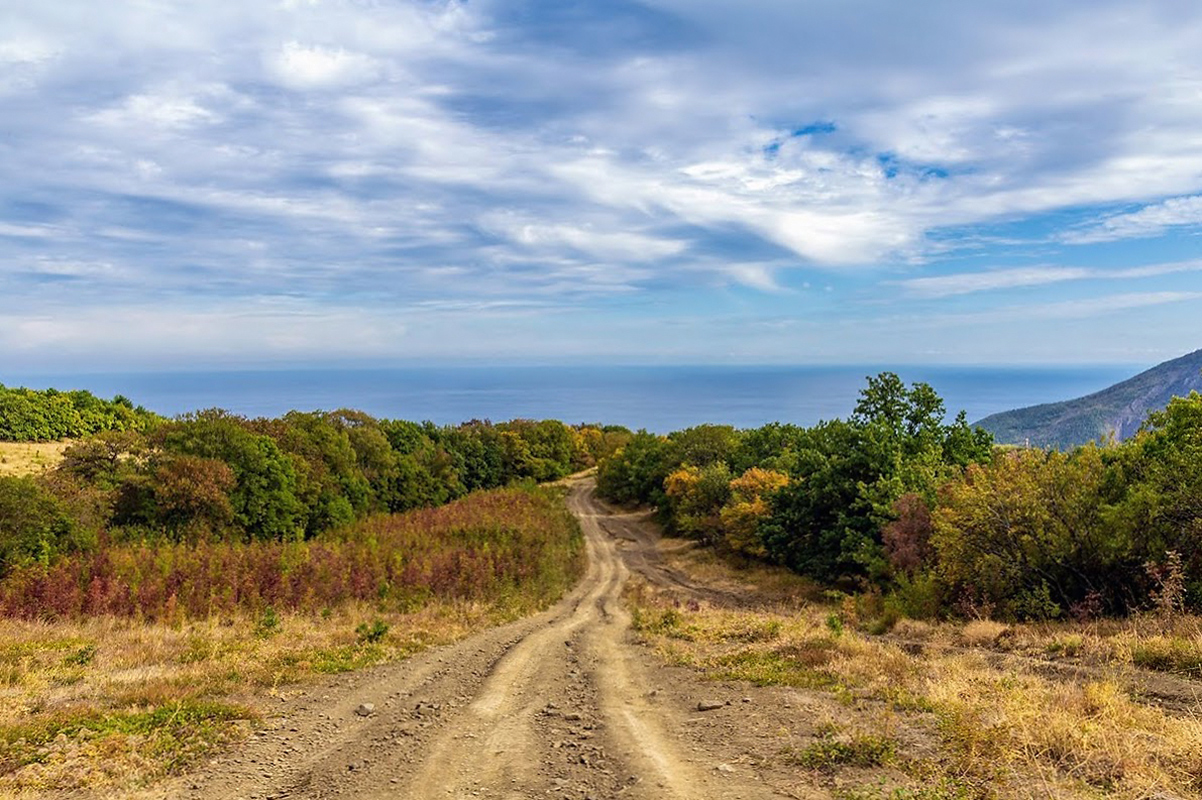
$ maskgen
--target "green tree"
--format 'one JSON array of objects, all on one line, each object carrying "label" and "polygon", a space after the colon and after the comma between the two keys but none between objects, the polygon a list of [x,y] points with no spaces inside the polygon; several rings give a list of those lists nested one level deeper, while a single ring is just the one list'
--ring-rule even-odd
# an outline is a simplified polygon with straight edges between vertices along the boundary
[{"label": "green tree", "polygon": [[[1139,433],[1115,453],[1113,460],[1117,475],[1114,489],[1122,494],[1113,511],[1114,523],[1130,543],[1132,561],[1163,563],[1170,550],[1181,554],[1191,607],[1202,608],[1202,519],[1202,395],[1193,391],[1187,398],[1174,397],[1163,411],[1152,413]],[[1145,586],[1139,592],[1146,597],[1150,587]]]},{"label": "green tree", "polygon": [[630,440],[599,465],[597,480],[598,491],[606,498],[621,503],[645,503],[659,506],[663,501],[663,482],[676,463],[672,457],[672,447],[666,438],[641,430],[632,436]]},{"label": "green tree", "polygon": [[221,460],[233,471],[236,483],[230,497],[236,526],[252,539],[282,540],[298,537],[303,531],[303,506],[297,496],[297,478],[294,463],[269,436],[252,432],[244,419],[216,409],[185,416],[165,427],[157,437],[157,443],[165,452]]},{"label": "green tree", "polygon": [[728,425],[704,424],[672,433],[668,437],[671,447],[671,458],[675,463],[703,467],[720,462],[730,462],[740,443],[740,433]]},{"label": "green tree", "polygon": [[761,524],[760,534],[769,557],[800,573],[825,582],[832,582],[865,574],[867,562],[884,560],[879,543],[879,526],[873,515],[872,503],[864,496],[864,488],[879,480],[891,463],[891,453],[861,426],[837,420],[821,423],[808,431],[796,454],[796,479],[769,497],[771,513]]},{"label": "green tree", "polygon": [[32,477],[0,476],[0,576],[15,567],[38,562],[48,565],[58,555],[94,546],[95,542],[90,533],[73,522],[60,500]]}]

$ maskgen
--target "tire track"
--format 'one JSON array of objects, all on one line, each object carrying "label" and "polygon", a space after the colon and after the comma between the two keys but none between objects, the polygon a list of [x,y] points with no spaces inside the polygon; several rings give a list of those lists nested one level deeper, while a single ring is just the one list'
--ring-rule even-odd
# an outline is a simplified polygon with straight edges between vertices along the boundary
[{"label": "tire track", "polygon": [[[472,636],[458,644],[425,652],[405,662],[353,674],[321,700],[294,705],[273,728],[215,764],[206,774],[180,780],[158,797],[287,799],[353,798],[483,798],[487,799],[619,797],[676,800],[778,796],[763,785],[713,774],[696,766],[702,756],[686,747],[680,737],[688,711],[654,702],[647,666],[628,639],[630,619],[620,599],[632,565],[653,582],[673,581],[654,568],[654,542],[633,522],[611,513],[596,500],[591,478],[572,482],[567,504],[580,521],[589,559],[585,577],[558,605],[539,615]],[[376,703],[375,714],[360,718],[354,711],[362,700]]]}]

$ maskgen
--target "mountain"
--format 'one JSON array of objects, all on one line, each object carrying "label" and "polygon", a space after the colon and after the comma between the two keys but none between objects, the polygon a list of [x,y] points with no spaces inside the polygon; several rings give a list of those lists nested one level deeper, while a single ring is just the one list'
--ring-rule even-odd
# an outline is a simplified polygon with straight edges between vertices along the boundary
[{"label": "mountain", "polygon": [[999,443],[1018,444],[1066,449],[1113,435],[1120,440],[1130,437],[1139,429],[1149,412],[1163,409],[1173,396],[1186,396],[1192,391],[1202,391],[1202,349],[1181,357],[1165,362],[1116,385],[1081,398],[998,413],[980,420],[977,425],[991,432]]}]

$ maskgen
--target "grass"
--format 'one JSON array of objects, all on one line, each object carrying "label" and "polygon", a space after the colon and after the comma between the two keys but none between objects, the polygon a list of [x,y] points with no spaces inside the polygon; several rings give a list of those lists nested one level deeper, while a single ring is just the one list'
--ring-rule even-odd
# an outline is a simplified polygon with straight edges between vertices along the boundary
[{"label": "grass", "polygon": [[[404,658],[548,606],[575,582],[584,564],[579,530],[556,495],[540,493],[533,508],[511,490],[498,490],[443,509],[364,522],[373,553],[383,562],[395,556],[386,548],[391,538],[413,544],[417,526],[426,525],[443,563],[438,576],[448,591],[399,598],[388,592],[372,592],[372,599],[350,599],[331,605],[315,604],[316,588],[299,604],[263,605],[264,591],[249,595],[257,600],[203,615],[184,613],[185,604],[168,613],[173,596],[140,614],[0,615],[0,796],[53,797],[86,791],[117,796],[186,768],[200,758],[249,734],[274,700],[294,693],[299,682]],[[169,553],[159,552],[160,575],[170,575]]]},{"label": "grass", "polygon": [[318,675],[339,673],[408,657],[431,646],[453,642],[483,628],[512,619],[515,611],[495,604],[434,601],[418,612],[384,613],[372,605],[346,606],[326,615],[278,613],[278,635],[259,636],[260,618],[252,614],[172,625],[108,617],[57,623],[0,619],[0,796],[127,788],[148,783],[176,771],[252,730],[272,697],[286,696],[295,684]]},{"label": "grass", "polygon": [[1150,637],[1136,639],[1129,644],[1130,657],[1133,664],[1148,669],[1175,673],[1194,678],[1202,678],[1202,638],[1192,637],[1154,635]]},{"label": "grass", "polygon": [[[821,730],[783,752],[786,762],[827,775],[857,769],[841,778],[841,797],[885,800],[1026,797],[1202,798],[1202,715],[1139,701],[1127,688],[1132,670],[1153,669],[1197,677],[1202,663],[1202,639],[1197,618],[1120,620],[1078,624],[1005,625],[987,620],[959,623],[898,622],[890,635],[872,634],[848,613],[847,601],[804,601],[759,593],[754,578],[743,585],[748,607],[737,610],[710,607],[641,585],[627,593],[639,636],[670,662],[691,667],[713,680],[736,680],[829,698],[854,736]],[[753,575],[745,568],[729,568],[721,579],[728,584]],[[1059,672],[1047,668],[1062,658],[1088,669]],[[901,742],[932,742],[933,752],[921,752]],[[673,565],[688,570],[690,555],[684,554]]]},{"label": "grass", "polygon": [[61,460],[63,452],[73,443],[69,441],[36,443],[0,442],[0,475],[18,476],[38,473],[55,465]]},{"label": "grass", "polygon": [[785,763],[811,770],[832,771],[840,767],[847,766],[866,768],[883,766],[893,761],[896,755],[897,743],[889,738],[873,735],[858,735],[840,738],[832,733],[828,733],[802,749],[792,748],[786,749],[782,754]]}]

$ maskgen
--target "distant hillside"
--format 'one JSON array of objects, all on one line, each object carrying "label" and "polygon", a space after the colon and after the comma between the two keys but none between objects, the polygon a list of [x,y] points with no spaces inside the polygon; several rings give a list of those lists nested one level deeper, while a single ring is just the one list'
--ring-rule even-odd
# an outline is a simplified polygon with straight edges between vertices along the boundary
[{"label": "distant hillside", "polygon": [[1019,409],[992,415],[975,423],[993,434],[999,443],[1020,444],[1027,442],[1034,446],[1069,448],[1107,437],[1112,433],[1120,440],[1132,436],[1141,426],[1149,412],[1163,409],[1173,396],[1186,396],[1192,391],[1202,391],[1202,349],[1188,355],[1163,363],[1127,380],[1093,394],[1077,399]]}]

